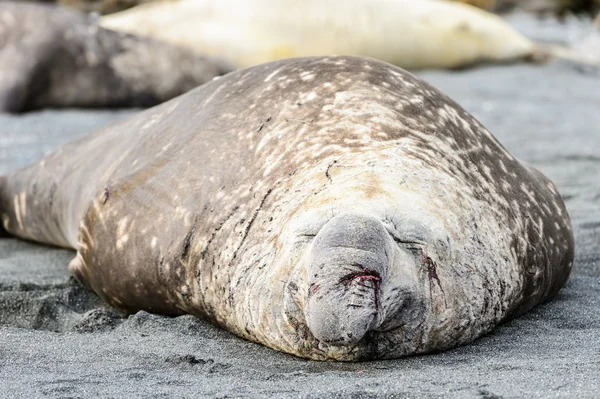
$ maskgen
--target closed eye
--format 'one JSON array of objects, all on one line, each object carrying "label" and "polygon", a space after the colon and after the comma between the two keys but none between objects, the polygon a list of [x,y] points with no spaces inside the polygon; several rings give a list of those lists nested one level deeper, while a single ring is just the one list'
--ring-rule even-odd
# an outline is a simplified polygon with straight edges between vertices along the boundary
[{"label": "closed eye", "polygon": [[[389,234],[396,243],[404,247],[411,247],[418,248],[426,246],[426,242],[421,238],[421,234],[407,232],[400,234],[395,224],[389,220],[384,220],[384,224]],[[406,238],[400,238],[401,236]],[[409,229],[412,231],[413,229]]]},{"label": "closed eye", "polygon": [[398,244],[403,247],[403,249],[410,251],[414,256],[418,256],[422,254],[423,252],[423,248],[426,244],[423,242],[415,240],[403,240],[398,238],[393,235],[392,236],[393,240]]},{"label": "closed eye", "polygon": [[409,240],[401,239],[393,235],[391,235],[393,239],[396,243],[407,245],[421,246],[425,246],[427,244],[423,242],[418,240]]},{"label": "closed eye", "polygon": [[394,241],[401,244],[404,244],[411,245],[409,244],[423,246],[426,244],[423,242],[412,240],[402,240],[395,237],[393,237]]}]

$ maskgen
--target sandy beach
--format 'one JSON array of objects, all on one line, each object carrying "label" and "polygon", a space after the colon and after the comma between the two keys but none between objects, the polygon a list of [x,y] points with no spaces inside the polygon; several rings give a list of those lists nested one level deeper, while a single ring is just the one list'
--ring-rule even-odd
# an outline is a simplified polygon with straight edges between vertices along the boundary
[{"label": "sandy beach", "polygon": [[[538,168],[555,182],[566,202],[575,231],[576,259],[571,279],[555,299],[510,322],[470,344],[446,352],[396,360],[358,363],[325,363],[299,359],[241,339],[188,315],[172,319],[143,312],[126,317],[103,305],[95,295],[78,285],[68,274],[67,265],[75,252],[42,246],[8,237],[0,237],[0,398],[198,398],[202,397],[403,398],[545,398],[550,397],[591,398],[600,396],[600,71],[576,67],[568,62],[556,61],[541,65],[524,64],[483,67],[461,71],[425,71],[417,74],[449,95],[483,122],[514,155]],[[138,111],[134,110],[50,110],[16,116],[0,114],[0,174],[20,169],[62,144]],[[574,27],[518,15],[511,18],[512,24],[536,40],[559,40],[570,35]]]}]

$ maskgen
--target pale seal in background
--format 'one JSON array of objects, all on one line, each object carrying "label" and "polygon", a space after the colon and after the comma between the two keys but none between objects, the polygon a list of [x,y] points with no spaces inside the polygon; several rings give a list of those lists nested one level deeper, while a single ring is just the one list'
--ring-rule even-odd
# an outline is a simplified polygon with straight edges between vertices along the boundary
[{"label": "pale seal in background", "polygon": [[564,48],[535,44],[497,16],[465,4],[438,0],[177,0],[153,2],[101,18],[101,24],[108,28],[152,37],[209,54],[226,57],[242,68],[269,61],[296,56],[335,55],[355,55],[373,57],[407,69],[434,68],[454,68],[489,62],[504,62],[527,59],[547,59],[550,54],[585,62]]},{"label": "pale seal in background", "polygon": [[202,56],[194,52],[150,39],[111,31],[101,28],[93,17],[62,7],[24,3],[0,2],[0,112],[19,112],[48,107],[105,107],[150,106],[170,99],[231,70],[231,66],[220,60]]},{"label": "pale seal in background", "polygon": [[398,357],[440,350],[469,342],[501,323],[552,297],[567,280],[572,266],[574,245],[569,216],[555,186],[538,171],[514,158],[480,123],[439,91],[400,68],[372,59],[352,57],[311,57],[274,62],[235,72],[64,147],[29,167],[0,179],[0,212],[5,229],[18,236],[78,250],[69,267],[76,277],[112,305],[133,312],[140,309],[172,315],[190,313],[210,321],[238,335],[276,349],[312,359],[354,360]]}]

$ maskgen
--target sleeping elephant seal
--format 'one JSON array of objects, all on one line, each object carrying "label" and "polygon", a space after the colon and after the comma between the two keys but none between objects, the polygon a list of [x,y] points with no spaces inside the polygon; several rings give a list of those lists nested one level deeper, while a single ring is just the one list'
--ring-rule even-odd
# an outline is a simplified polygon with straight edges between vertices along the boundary
[{"label": "sleeping elephant seal", "polygon": [[103,107],[150,106],[170,99],[233,69],[223,61],[198,55],[194,52],[146,38],[115,32],[99,27],[93,17],[61,7],[24,3],[0,2],[0,112],[18,112],[47,107]]},{"label": "sleeping elephant seal", "polygon": [[291,57],[325,55],[352,55],[373,57],[407,69],[438,68],[457,68],[485,62],[508,62],[531,57],[538,52],[535,44],[512,28],[498,16],[465,4],[442,0],[243,0],[163,0],[143,4],[124,11],[102,17],[100,22],[105,28],[152,37],[208,54],[225,56],[242,68],[269,61]]},{"label": "sleeping elephant seal", "polygon": [[533,42],[515,30],[500,17],[468,5],[444,0],[362,0],[164,0],[143,4],[121,12],[102,17],[100,22],[105,28],[152,37],[208,54],[226,57],[242,68],[288,57],[327,55],[351,55],[372,57],[408,69],[437,68],[461,68],[483,63],[503,63],[523,60],[542,61],[555,57],[563,58],[579,64],[587,65],[589,60],[562,46]]},{"label": "sleeping elephant seal", "polygon": [[15,236],[78,249],[69,267],[76,277],[112,305],[131,312],[142,310],[173,315],[190,313],[214,323],[238,335],[282,351],[313,359],[355,360],[397,357],[439,350],[466,343],[491,330],[498,323],[522,313],[553,296],[566,281],[572,266],[574,245],[568,214],[555,186],[538,171],[511,156],[481,124],[438,90],[399,68],[371,59],[352,57],[310,57],[274,62],[235,72],[64,147],[30,167],[3,178],[0,187],[0,211],[4,227]]}]

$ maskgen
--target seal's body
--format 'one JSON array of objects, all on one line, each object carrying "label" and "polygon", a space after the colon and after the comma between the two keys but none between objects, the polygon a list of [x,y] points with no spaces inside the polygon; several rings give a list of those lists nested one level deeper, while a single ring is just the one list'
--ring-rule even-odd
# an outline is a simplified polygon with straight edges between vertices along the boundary
[{"label": "seal's body", "polygon": [[231,70],[225,62],[198,55],[194,52],[146,38],[115,32],[99,27],[93,17],[62,7],[24,3],[0,2],[0,112],[18,112],[47,107],[93,107],[150,106],[170,99]]},{"label": "seal's body", "polygon": [[536,46],[497,16],[468,5],[440,0],[243,0],[180,0],[153,2],[101,18],[101,24],[110,29],[145,35],[214,55],[226,57],[242,68],[287,57],[325,55],[355,55],[373,57],[407,69],[432,68],[458,68],[484,62],[506,62],[530,57],[537,53]]},{"label": "seal's body", "polygon": [[168,314],[190,313],[211,321],[236,334],[286,352],[313,359],[353,360],[397,357],[443,349],[471,341],[507,318],[520,314],[555,294],[568,278],[573,258],[573,237],[566,209],[554,185],[539,172],[512,157],[482,125],[439,91],[397,67],[370,59],[351,57],[313,57],[269,63],[233,73],[69,145],[0,182],[0,211],[5,229],[21,237],[78,249],[70,268],[76,277],[113,305],[132,312],[141,309]]}]

